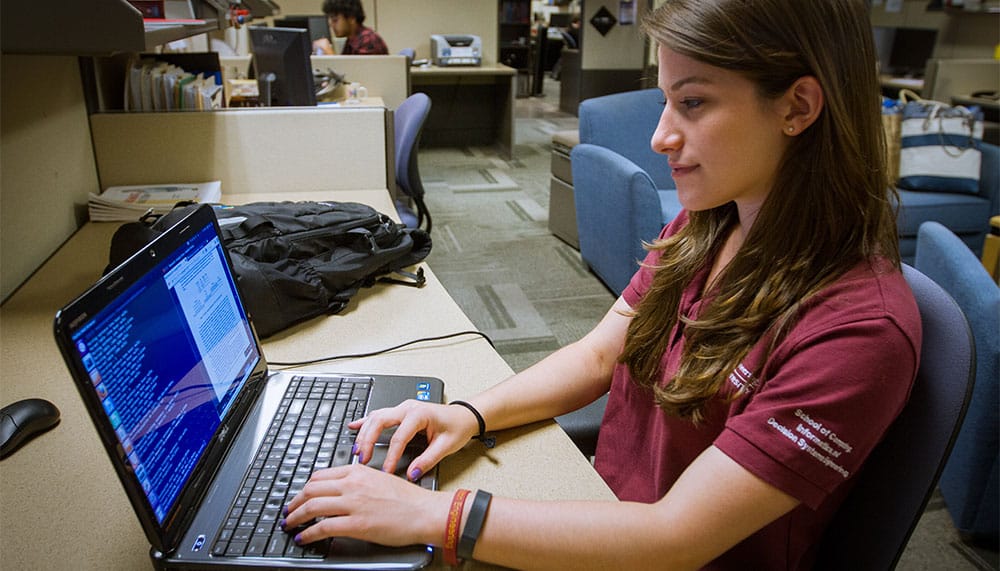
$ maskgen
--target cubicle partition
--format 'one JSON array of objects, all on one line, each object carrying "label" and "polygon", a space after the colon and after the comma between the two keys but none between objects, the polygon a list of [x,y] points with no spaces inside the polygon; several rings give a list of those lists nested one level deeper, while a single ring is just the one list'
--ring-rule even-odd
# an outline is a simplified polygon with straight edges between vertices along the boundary
[{"label": "cubicle partition", "polygon": [[385,189],[392,175],[387,157],[387,112],[383,107],[319,108],[238,109],[210,112],[99,114],[92,116],[91,123],[98,174],[102,188],[117,185],[222,180],[224,193],[271,193],[328,190]]},{"label": "cubicle partition", "polygon": [[395,110],[406,98],[410,92],[410,71],[407,57],[400,55],[378,56],[343,55],[312,56],[312,68],[325,72],[328,68],[345,76],[345,82],[357,82],[367,88],[369,96],[381,98],[389,110]]},{"label": "cubicle partition", "polygon": [[[395,110],[410,93],[410,72],[407,57],[400,55],[376,56],[338,55],[320,56],[313,55],[311,59],[312,69],[324,72],[330,69],[343,76],[346,82],[357,82],[367,88],[369,96],[380,98],[390,110]],[[247,78],[250,70],[252,55],[243,56],[219,56],[224,80]]]}]

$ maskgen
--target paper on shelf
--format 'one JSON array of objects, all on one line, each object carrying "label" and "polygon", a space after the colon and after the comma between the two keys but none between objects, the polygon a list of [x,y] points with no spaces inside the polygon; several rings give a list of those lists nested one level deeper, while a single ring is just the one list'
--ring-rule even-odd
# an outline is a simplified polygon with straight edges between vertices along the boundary
[{"label": "paper on shelf", "polygon": [[221,199],[221,181],[211,181],[202,183],[182,183],[122,186],[110,187],[100,194],[90,193],[88,202],[90,221],[134,221],[150,210],[158,214],[166,213],[179,201],[193,201],[201,203],[218,203]]}]

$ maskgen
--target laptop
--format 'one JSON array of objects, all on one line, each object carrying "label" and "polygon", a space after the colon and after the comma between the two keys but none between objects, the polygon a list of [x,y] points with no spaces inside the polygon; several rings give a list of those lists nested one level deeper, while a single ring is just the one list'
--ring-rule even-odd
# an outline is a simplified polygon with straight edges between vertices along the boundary
[{"label": "laptop", "polygon": [[[394,548],[339,537],[300,548],[278,526],[282,508],[302,487],[314,469],[357,461],[351,453],[355,434],[345,424],[369,411],[412,399],[442,402],[443,382],[430,377],[269,371],[258,339],[240,295],[212,208],[206,204],[179,222],[57,313],[54,326],[56,340],[105,448],[149,540],[154,567],[162,569],[285,567],[328,569],[418,569],[432,561],[432,548],[422,545]],[[381,466],[390,434],[386,432],[377,446],[371,466]],[[435,469],[415,484],[433,490],[438,486]],[[420,450],[410,448],[400,462],[400,474]]]}]

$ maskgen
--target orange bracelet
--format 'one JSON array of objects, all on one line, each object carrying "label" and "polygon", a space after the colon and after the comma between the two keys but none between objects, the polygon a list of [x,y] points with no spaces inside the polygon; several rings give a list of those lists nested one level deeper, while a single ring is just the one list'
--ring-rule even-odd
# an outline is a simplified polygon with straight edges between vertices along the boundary
[{"label": "orange bracelet", "polygon": [[443,546],[443,557],[446,564],[452,566],[457,566],[459,563],[457,555],[457,550],[460,534],[461,520],[464,509],[464,504],[470,491],[466,489],[460,489],[456,491],[451,504],[448,515]]}]

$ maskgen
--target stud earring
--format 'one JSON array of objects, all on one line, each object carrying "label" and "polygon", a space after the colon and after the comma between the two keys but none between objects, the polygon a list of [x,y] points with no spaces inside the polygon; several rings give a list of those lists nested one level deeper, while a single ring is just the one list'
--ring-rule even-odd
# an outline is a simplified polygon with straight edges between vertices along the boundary
[{"label": "stud earring", "polygon": [[787,132],[790,134],[794,133],[795,130],[793,126],[788,126],[787,128]]}]

